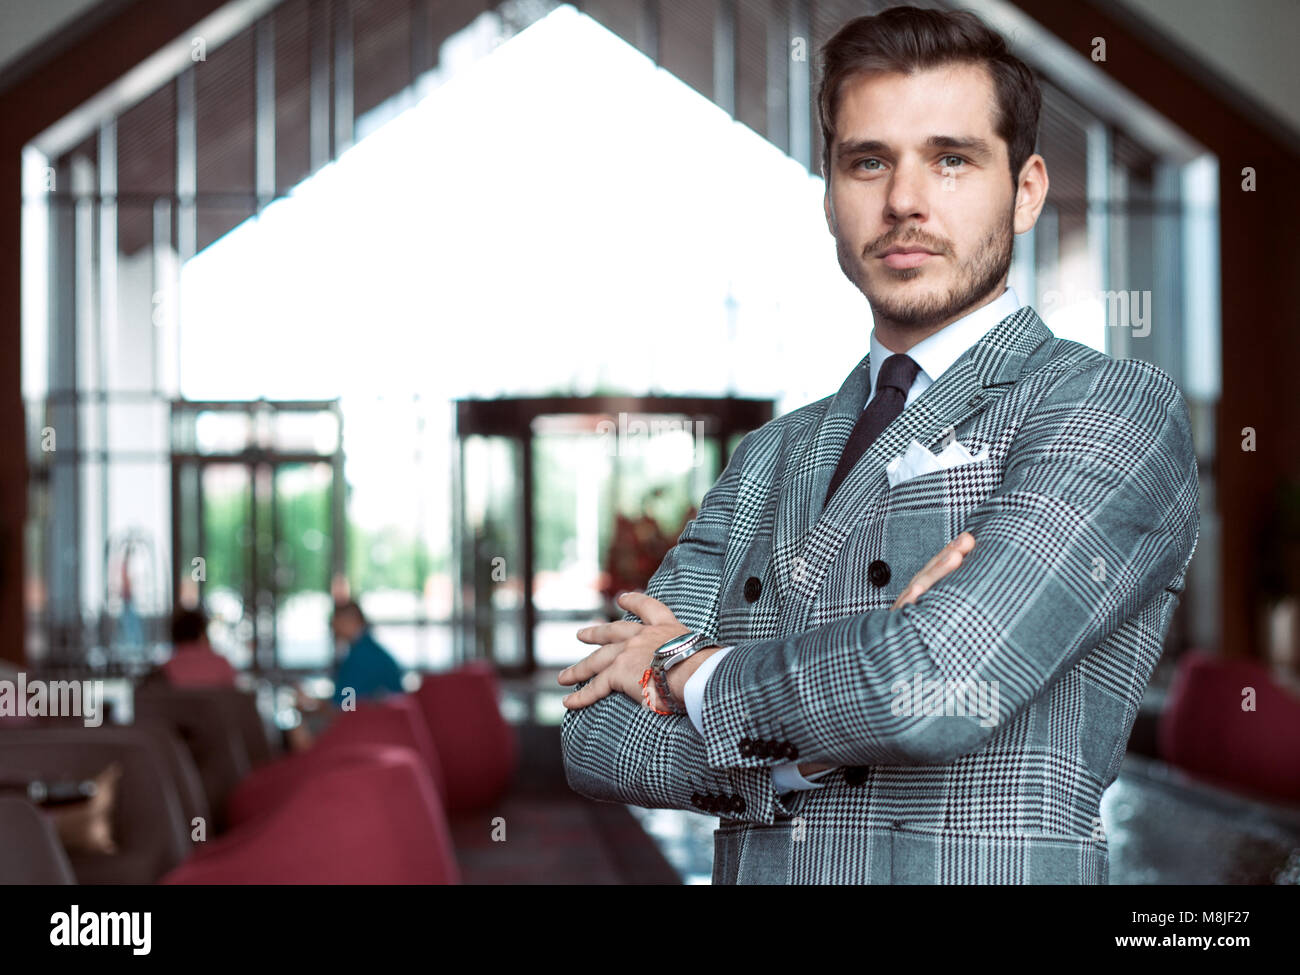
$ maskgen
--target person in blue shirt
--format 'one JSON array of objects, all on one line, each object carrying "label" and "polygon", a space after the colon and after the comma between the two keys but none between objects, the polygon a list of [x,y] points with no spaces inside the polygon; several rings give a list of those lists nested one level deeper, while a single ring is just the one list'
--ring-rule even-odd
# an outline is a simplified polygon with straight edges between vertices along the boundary
[{"label": "person in blue shirt", "polygon": [[374,639],[367,619],[356,601],[351,600],[336,605],[331,621],[331,627],[336,637],[348,643],[347,655],[339,662],[334,675],[335,690],[333,702],[336,707],[343,708],[345,692],[351,689],[350,701],[382,697],[387,693],[401,693],[405,690],[402,684],[402,671],[395,659]]},{"label": "person in blue shirt", "polygon": [[373,638],[367,619],[355,599],[336,604],[331,620],[331,628],[336,638],[348,644],[347,653],[334,669],[333,678],[335,689],[331,702],[306,694],[299,686],[292,689],[302,720],[284,732],[290,750],[296,752],[308,750],[318,737],[346,705],[350,711],[357,702],[381,697],[388,693],[403,693],[402,670],[393,657]]}]

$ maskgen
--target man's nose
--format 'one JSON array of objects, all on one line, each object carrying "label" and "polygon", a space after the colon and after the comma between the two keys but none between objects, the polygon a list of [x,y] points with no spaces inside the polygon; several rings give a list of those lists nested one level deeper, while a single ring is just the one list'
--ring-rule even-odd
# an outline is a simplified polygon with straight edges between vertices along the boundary
[{"label": "man's nose", "polygon": [[925,220],[928,216],[928,201],[926,183],[927,172],[920,163],[900,162],[891,174],[886,199],[886,217],[898,223],[910,219]]}]

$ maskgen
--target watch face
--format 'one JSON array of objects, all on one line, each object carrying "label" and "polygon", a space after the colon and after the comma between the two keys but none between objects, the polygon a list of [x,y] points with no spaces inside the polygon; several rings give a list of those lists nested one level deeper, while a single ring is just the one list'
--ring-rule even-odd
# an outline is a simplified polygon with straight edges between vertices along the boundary
[{"label": "watch face", "polygon": [[702,643],[702,634],[696,633],[691,633],[675,639],[655,654],[651,666],[666,671],[690,656],[694,653],[694,649]]},{"label": "watch face", "polygon": [[657,652],[664,655],[672,653],[679,649],[689,640],[696,635],[692,633],[688,633],[672,639],[662,646]]}]

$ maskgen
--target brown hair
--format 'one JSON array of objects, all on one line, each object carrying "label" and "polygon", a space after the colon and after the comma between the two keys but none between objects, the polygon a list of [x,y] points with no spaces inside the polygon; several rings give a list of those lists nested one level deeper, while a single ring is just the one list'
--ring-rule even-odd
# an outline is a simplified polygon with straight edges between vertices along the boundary
[{"label": "brown hair", "polygon": [[334,608],[334,615],[352,615],[356,618],[358,622],[364,626],[369,626],[369,622],[360,605],[355,599],[346,599],[348,600],[336,601]]},{"label": "brown hair", "polygon": [[172,641],[174,645],[192,643],[206,636],[209,623],[209,619],[202,606],[194,608],[179,608],[174,612],[170,625]]},{"label": "brown hair", "polygon": [[1016,185],[1021,167],[1034,150],[1041,102],[1041,91],[1032,70],[1008,50],[1005,40],[970,11],[941,11],[898,5],[873,16],[861,16],[847,22],[821,47],[822,75],[818,91],[818,107],[823,137],[823,177],[829,177],[835,122],[843,84],[850,76],[863,72],[886,71],[907,73],[951,63],[983,63],[992,77],[998,107],[994,130],[1007,143],[1012,182]]}]

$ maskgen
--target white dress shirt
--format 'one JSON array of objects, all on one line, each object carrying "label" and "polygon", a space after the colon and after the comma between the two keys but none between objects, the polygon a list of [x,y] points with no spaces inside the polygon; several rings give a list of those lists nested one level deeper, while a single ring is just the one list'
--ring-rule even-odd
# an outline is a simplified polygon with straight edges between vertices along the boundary
[{"label": "white dress shirt", "polygon": [[[904,410],[950,367],[963,354],[997,324],[1020,308],[1021,304],[1013,289],[1008,287],[999,297],[955,321],[917,343],[906,352],[920,367],[905,400]],[[702,713],[705,686],[713,670],[733,647],[726,647],[715,652],[693,673],[684,686],[683,697],[689,718],[702,736],[704,731]],[[814,780],[832,770],[827,769],[805,777],[798,772],[798,762],[790,762],[772,766],[772,779],[775,790],[779,793],[825,787]],[[885,360],[894,353],[879,342],[873,328],[870,338],[870,355],[871,391],[876,391],[878,376]]]}]

